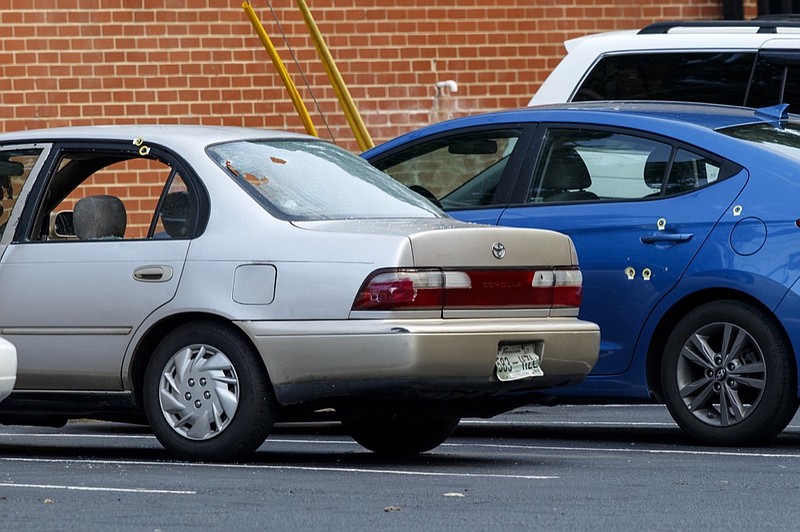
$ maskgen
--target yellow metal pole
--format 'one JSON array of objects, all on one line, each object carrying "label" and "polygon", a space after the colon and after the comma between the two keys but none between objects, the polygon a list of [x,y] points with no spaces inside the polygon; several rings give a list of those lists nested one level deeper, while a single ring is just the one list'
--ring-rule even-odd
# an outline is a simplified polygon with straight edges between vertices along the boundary
[{"label": "yellow metal pole", "polygon": [[289,76],[284,64],[280,58],[267,33],[249,2],[245,1],[242,6],[255,30],[260,38],[289,94],[292,102],[298,113],[307,133],[313,136],[318,136],[307,109],[293,82]]},{"label": "yellow metal pole", "polygon": [[304,0],[296,0],[299,6],[306,24],[310,32],[335,92],[352,131],[361,150],[372,148],[374,144],[341,76],[318,28]]}]

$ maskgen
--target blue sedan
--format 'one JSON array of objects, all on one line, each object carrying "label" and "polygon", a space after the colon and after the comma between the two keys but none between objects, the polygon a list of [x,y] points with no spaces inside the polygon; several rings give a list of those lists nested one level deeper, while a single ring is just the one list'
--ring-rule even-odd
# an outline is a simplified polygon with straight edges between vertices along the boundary
[{"label": "blue sedan", "polygon": [[575,242],[584,278],[581,317],[601,325],[600,361],[583,384],[552,391],[569,401],[664,401],[678,424],[694,438],[714,445],[743,445],[767,442],[784,429],[797,411],[800,327],[800,117],[789,116],[784,105],[760,110],[685,103],[602,102],[542,107],[472,116],[430,126],[395,139],[362,154],[374,165],[426,197],[458,219],[486,224],[553,229],[568,234]]}]

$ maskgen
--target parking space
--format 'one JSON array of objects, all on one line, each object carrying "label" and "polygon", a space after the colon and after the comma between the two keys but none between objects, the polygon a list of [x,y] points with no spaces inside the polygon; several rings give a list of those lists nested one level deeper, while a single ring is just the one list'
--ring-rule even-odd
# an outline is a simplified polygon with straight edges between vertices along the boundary
[{"label": "parking space", "polygon": [[81,523],[85,529],[178,530],[199,526],[251,528],[269,523],[287,531],[315,528],[462,530],[466,529],[528,529],[534,521],[549,529],[626,528],[684,529],[695,524],[741,528],[771,523],[778,529],[794,526],[792,494],[798,484],[793,473],[800,458],[800,423],[796,421],[767,448],[726,448],[698,446],[686,439],[661,406],[574,406],[525,408],[490,420],[466,420],[447,442],[432,452],[413,457],[388,459],[363,450],[336,423],[280,425],[249,462],[236,464],[203,464],[175,461],[144,427],[80,421],[59,429],[0,427],[0,514],[18,529],[62,528]]}]

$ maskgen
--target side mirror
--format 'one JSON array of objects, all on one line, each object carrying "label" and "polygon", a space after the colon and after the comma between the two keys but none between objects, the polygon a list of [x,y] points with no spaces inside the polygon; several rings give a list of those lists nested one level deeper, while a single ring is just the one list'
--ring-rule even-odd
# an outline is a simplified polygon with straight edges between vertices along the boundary
[{"label": "side mirror", "polygon": [[51,214],[50,221],[49,235],[53,239],[73,239],[77,238],[75,233],[73,221],[73,211],[60,211],[54,214]]}]

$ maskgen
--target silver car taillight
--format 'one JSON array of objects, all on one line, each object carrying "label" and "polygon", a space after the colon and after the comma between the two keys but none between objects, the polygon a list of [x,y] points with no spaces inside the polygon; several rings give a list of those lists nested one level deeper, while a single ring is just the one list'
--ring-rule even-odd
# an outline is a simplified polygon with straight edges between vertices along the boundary
[{"label": "silver car taillight", "polygon": [[353,305],[352,310],[414,310],[496,308],[526,308],[579,307],[582,295],[582,274],[576,267],[541,269],[472,269],[464,270],[410,269],[380,270],[372,274],[361,287]]}]

